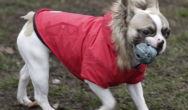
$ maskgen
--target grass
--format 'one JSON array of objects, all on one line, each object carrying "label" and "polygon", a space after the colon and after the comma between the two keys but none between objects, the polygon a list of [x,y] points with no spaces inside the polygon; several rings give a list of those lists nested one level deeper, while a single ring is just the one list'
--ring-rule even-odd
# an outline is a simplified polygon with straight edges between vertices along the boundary
[{"label": "grass", "polygon": [[0,86],[0,90],[5,89],[16,87],[18,86],[18,80],[14,79],[14,76],[12,75],[8,75],[5,77],[0,79],[0,83],[1,81]]},{"label": "grass", "polygon": [[188,17],[188,12],[186,8],[180,8],[178,11],[180,17],[186,17],[184,18]]},{"label": "grass", "polygon": [[0,29],[0,40],[6,37],[6,30]]},{"label": "grass", "polygon": [[1,53],[0,54],[0,60],[1,64],[0,62],[0,69],[2,70],[6,70],[7,72],[12,65],[13,67],[13,62],[11,58],[8,57]]},{"label": "grass", "polygon": [[[186,0],[181,0],[165,1],[164,3],[160,0],[161,4],[161,10],[168,19],[170,23],[172,33],[168,40],[166,52],[149,65],[147,70],[146,75],[142,83],[144,91],[144,96],[147,104],[150,110],[188,110],[188,26],[188,13],[187,9],[188,5]],[[16,37],[22,26],[25,21],[20,20],[18,16],[25,15],[28,11],[32,10],[36,11],[42,7],[51,8],[55,10],[60,10],[78,13],[88,14],[95,15],[102,15],[101,10],[97,10],[97,7],[90,6],[92,5],[100,7],[106,7],[101,3],[110,1],[109,0],[105,0],[100,3],[93,3],[94,1],[88,2],[88,0],[77,0],[76,2],[73,0],[55,0],[57,1],[51,0],[47,1],[41,0],[28,1],[18,0],[6,0],[0,3],[0,17],[1,21],[0,30],[0,45],[11,45],[15,49],[16,43]],[[52,67],[50,73],[51,74],[50,81],[54,78],[61,79],[62,84],[55,85],[50,83],[49,96],[50,104],[52,105],[58,102],[64,106],[60,109],[71,110],[93,110],[101,105],[99,98],[94,94],[91,91],[88,86],[83,86],[83,83],[77,80],[71,75],[57,62],[53,60],[51,61]],[[16,49],[14,55],[9,55],[0,53],[0,95],[4,91],[9,92],[13,95],[5,95],[4,97],[0,97],[0,110],[11,110],[26,109],[18,105],[14,105],[16,99],[16,95],[15,91],[18,84],[18,79],[14,78],[17,77],[14,73],[19,73],[21,66],[17,65],[17,63],[21,59],[19,54]],[[137,109],[135,105],[123,84],[117,87],[111,88],[113,94],[117,101],[117,110],[135,110]],[[27,88],[29,97],[33,96],[33,88],[31,82]],[[6,104],[1,104],[1,100],[6,100]],[[92,4],[82,5],[84,4],[80,2],[92,3]],[[8,101],[8,98],[13,99]],[[14,107],[18,107],[17,109]],[[36,110],[41,108],[37,108]]]}]

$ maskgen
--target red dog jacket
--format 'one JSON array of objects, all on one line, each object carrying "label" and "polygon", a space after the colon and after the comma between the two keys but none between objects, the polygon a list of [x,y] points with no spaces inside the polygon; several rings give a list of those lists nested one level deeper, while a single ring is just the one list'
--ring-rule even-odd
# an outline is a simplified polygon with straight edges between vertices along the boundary
[{"label": "red dog jacket", "polygon": [[116,86],[123,83],[135,84],[143,80],[146,68],[146,65],[141,64],[138,70],[133,68],[129,71],[125,70],[124,72],[120,72],[119,67],[118,69],[116,57],[117,55],[113,44],[111,38],[112,31],[110,26],[108,26],[109,22],[112,20],[111,13],[107,13],[104,17],[96,17],[70,13],[54,11],[47,9],[42,9],[35,14],[34,21],[34,28],[36,33],[40,39],[57,57],[69,70],[74,76],[83,81],[86,79],[104,88],[111,86]]}]

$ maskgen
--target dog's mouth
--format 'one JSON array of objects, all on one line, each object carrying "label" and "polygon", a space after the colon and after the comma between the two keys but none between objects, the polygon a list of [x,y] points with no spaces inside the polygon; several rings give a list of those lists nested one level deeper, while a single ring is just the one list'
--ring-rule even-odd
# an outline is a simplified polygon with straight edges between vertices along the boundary
[{"label": "dog's mouth", "polygon": [[[164,44],[164,40],[163,42],[159,44],[156,46],[154,46],[150,44],[147,42],[140,42],[142,43],[146,43],[148,45],[146,46],[150,46],[155,49],[156,49],[157,53],[157,56],[163,53]],[[140,43],[136,44],[133,46],[136,47],[136,45],[138,45]],[[136,48],[134,48],[134,49],[135,49]]]},{"label": "dog's mouth", "polygon": [[157,50],[157,56],[163,53],[165,49],[165,41],[160,41],[162,42],[155,44],[150,43],[152,42],[145,41],[146,44],[151,46],[155,49]]},{"label": "dog's mouth", "polygon": [[157,56],[163,53],[163,45],[159,45],[156,47],[153,46],[149,44],[146,45],[149,45],[155,49],[157,50]]},{"label": "dog's mouth", "polygon": [[164,41],[160,42],[162,43],[157,44],[157,47],[152,47],[155,48],[157,51],[157,56],[163,53],[164,47]]}]

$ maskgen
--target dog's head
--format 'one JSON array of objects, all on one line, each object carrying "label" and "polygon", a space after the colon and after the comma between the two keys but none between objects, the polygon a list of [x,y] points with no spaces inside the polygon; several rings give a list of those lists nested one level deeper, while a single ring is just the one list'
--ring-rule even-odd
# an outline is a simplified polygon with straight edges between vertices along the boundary
[{"label": "dog's head", "polygon": [[113,39],[115,43],[116,49],[118,53],[117,59],[118,65],[120,69],[124,69],[125,68],[130,69],[133,61],[134,59],[133,51],[135,46],[140,43],[146,43],[152,46],[157,50],[158,54],[162,54],[165,50],[166,46],[166,40],[169,36],[170,32],[169,24],[166,18],[160,13],[158,1],[156,0],[117,0],[117,1],[112,7],[112,20],[111,24],[113,33]]}]

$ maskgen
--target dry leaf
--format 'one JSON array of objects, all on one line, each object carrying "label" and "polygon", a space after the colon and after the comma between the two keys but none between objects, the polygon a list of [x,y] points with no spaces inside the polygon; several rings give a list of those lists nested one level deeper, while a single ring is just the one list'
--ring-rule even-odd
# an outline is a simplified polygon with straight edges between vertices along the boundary
[{"label": "dry leaf", "polygon": [[60,82],[60,80],[58,79],[53,79],[52,82],[54,84],[59,84]]},{"label": "dry leaf", "polygon": [[59,107],[59,103],[57,103],[53,105],[54,110],[55,109],[58,109]]},{"label": "dry leaf", "polygon": [[27,106],[30,108],[39,106],[37,102],[35,102],[37,101],[33,102]]},{"label": "dry leaf", "polygon": [[5,53],[10,54],[14,54],[14,50],[10,47],[6,47],[5,49]]},{"label": "dry leaf", "polygon": [[0,52],[4,52],[5,48],[3,45],[0,45]]},{"label": "dry leaf", "polygon": [[2,45],[0,45],[0,52],[7,54],[14,54],[14,50],[10,47],[6,47]]}]

